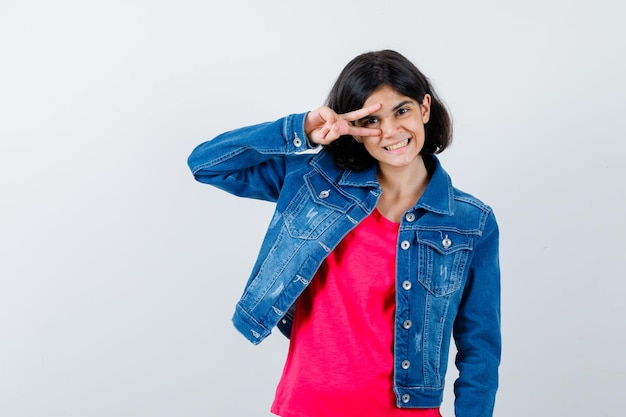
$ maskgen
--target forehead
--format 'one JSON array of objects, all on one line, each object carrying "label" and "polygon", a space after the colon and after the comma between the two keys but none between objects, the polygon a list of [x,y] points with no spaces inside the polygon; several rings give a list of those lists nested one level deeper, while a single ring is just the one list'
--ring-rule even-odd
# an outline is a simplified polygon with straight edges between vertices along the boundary
[{"label": "forehead", "polygon": [[400,93],[392,87],[388,85],[384,85],[373,91],[370,95],[369,95],[364,103],[363,108],[373,104],[382,103],[382,109],[386,109],[393,108],[400,103],[404,102],[415,103],[413,99]]}]

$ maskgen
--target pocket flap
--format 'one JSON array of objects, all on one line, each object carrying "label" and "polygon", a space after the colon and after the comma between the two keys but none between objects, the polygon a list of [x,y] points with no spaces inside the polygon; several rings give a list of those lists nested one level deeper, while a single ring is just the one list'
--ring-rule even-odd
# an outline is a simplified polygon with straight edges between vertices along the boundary
[{"label": "pocket flap", "polygon": [[455,229],[449,230],[439,228],[435,230],[428,229],[417,230],[417,237],[418,241],[430,247],[443,255],[449,254],[461,250],[473,250],[474,233],[470,232],[462,232]]}]

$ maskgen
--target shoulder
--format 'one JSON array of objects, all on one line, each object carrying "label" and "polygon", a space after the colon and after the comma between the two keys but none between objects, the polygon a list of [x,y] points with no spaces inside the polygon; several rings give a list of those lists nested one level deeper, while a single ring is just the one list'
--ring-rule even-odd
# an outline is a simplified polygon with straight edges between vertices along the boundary
[{"label": "shoulder", "polygon": [[476,232],[481,236],[490,235],[494,233],[498,235],[498,225],[492,207],[473,195],[454,187],[453,188],[455,212],[454,217],[467,219],[470,224],[474,224]]},{"label": "shoulder", "polygon": [[452,187],[453,193],[453,197],[455,201],[458,205],[464,206],[466,205],[470,207],[487,213],[492,212],[492,208],[487,204],[483,201],[477,197],[456,187]]}]

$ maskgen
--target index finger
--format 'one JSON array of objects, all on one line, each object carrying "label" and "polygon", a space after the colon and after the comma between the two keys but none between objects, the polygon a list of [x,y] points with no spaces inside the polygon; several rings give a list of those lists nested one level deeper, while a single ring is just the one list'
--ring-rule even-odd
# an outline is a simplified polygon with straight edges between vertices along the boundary
[{"label": "index finger", "polygon": [[382,107],[382,103],[375,103],[373,105],[340,115],[341,118],[348,121],[356,121],[365,117],[378,110]]}]

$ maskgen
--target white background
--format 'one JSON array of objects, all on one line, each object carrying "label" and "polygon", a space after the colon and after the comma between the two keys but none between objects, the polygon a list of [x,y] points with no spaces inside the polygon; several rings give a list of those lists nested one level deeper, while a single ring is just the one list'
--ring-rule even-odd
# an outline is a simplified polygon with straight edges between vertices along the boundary
[{"label": "white background", "polygon": [[[429,76],[454,116],[455,144],[441,156],[456,185],[493,205],[501,227],[504,351],[496,416],[622,416],[626,376],[625,346],[624,164],[626,73],[623,18],[618,1],[497,1],[386,2],[366,0],[348,1],[160,1],[156,0],[58,1],[0,0],[0,417],[267,416],[288,344],[278,332],[255,348],[234,330],[229,320],[255,258],[272,210],[271,204],[239,199],[193,181],[185,162],[194,146],[226,130],[321,106],[335,78],[350,59],[364,51],[391,48],[402,52]],[[451,417],[453,397],[448,389],[442,412]]]}]

